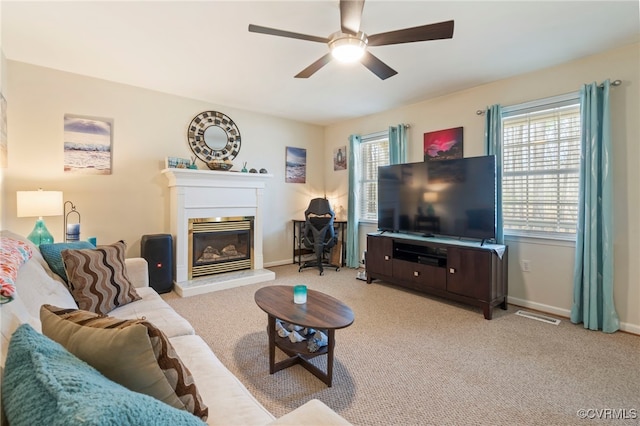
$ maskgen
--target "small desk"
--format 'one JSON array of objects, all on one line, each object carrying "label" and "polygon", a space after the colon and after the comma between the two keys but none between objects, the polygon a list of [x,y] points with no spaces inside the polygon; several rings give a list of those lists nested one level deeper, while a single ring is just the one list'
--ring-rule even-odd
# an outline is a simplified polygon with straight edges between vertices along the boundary
[{"label": "small desk", "polygon": [[[292,247],[293,251],[292,258],[293,259],[292,263],[300,266],[302,263],[302,254],[309,254],[313,253],[313,250],[303,247],[302,238],[304,228],[305,220],[299,220],[293,219],[293,242]],[[341,243],[341,259],[340,266],[346,266],[346,247],[345,232],[347,224],[347,221],[334,220],[334,227]]]}]

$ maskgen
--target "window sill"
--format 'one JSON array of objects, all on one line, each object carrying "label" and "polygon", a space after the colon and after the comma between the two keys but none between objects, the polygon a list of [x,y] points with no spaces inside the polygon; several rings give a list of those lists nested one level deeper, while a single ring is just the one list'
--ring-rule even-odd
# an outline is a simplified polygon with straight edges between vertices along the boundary
[{"label": "window sill", "polygon": [[511,234],[505,234],[504,238],[507,245],[509,243],[507,242],[518,243],[535,244],[549,246],[570,247],[574,248],[576,243],[575,236],[571,238],[552,238],[544,236],[521,235]]},{"label": "window sill", "polygon": [[359,219],[358,223],[360,224],[373,225],[377,226],[377,220],[365,219]]}]

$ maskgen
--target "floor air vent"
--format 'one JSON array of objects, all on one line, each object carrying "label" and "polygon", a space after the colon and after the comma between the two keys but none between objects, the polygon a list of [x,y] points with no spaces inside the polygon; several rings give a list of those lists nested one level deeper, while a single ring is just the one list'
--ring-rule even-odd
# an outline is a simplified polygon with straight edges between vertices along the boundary
[{"label": "floor air vent", "polygon": [[556,325],[558,325],[561,321],[558,319],[545,316],[540,314],[534,313],[529,312],[521,310],[519,310],[514,314],[524,317],[532,319],[551,324]]}]

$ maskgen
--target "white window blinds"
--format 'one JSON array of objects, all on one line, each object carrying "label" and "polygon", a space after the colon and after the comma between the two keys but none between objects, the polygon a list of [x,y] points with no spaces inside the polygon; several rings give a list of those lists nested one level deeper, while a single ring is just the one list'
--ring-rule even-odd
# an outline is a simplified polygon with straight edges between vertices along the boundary
[{"label": "white window blinds", "polygon": [[576,233],[580,155],[580,135],[581,131],[579,99],[574,95],[568,99],[520,108],[513,107],[505,110],[503,114],[503,212],[505,233],[554,238],[572,238]]},{"label": "white window blinds", "polygon": [[359,203],[360,220],[364,220],[377,221],[378,195],[378,167],[389,165],[389,148],[388,133],[384,132],[371,135],[363,136],[360,145],[360,152]]}]

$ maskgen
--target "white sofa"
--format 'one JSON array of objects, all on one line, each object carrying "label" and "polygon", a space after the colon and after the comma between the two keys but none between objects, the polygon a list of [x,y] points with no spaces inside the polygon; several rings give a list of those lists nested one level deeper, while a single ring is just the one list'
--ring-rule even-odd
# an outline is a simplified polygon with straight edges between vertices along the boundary
[{"label": "white sofa", "polygon": [[[242,383],[222,364],[204,341],[196,335],[192,326],[172,309],[149,285],[146,260],[140,258],[126,259],[127,272],[141,299],[110,311],[109,316],[126,319],[145,318],[165,333],[182,361],[191,372],[203,401],[209,408],[207,424],[228,425],[349,425],[347,421],[321,402],[314,399],[278,419],[269,412],[253,397]],[[16,281],[16,296],[11,302],[1,305],[1,348],[0,366],[4,369],[9,341],[14,331],[23,323],[30,324],[36,331],[41,332],[40,307],[44,304],[49,304],[62,308],[78,308],[63,280],[50,269],[37,247],[32,245],[33,257],[21,266]],[[9,231],[2,231],[1,235],[28,242],[25,238]]]}]

